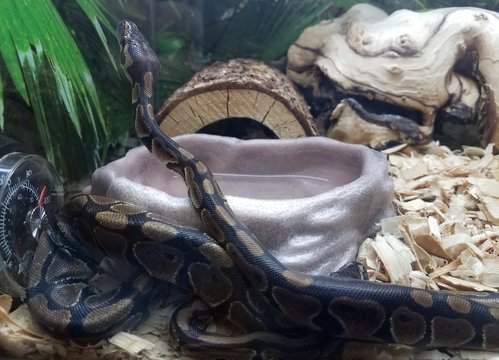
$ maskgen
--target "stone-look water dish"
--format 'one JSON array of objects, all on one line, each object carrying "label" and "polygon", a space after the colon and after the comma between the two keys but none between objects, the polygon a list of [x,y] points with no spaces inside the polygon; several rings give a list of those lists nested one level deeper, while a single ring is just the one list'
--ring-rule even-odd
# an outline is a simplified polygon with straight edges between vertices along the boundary
[{"label": "stone-look water dish", "polygon": [[499,13],[478,8],[445,8],[422,12],[399,10],[389,16],[382,10],[368,4],[359,4],[354,6],[342,16],[306,29],[288,51],[288,62],[287,75],[301,86],[314,88],[316,92],[324,85],[323,81],[332,85],[346,97],[355,96],[365,105],[377,105],[376,113],[386,115],[385,127],[365,122],[366,118],[353,108],[351,103],[343,101],[333,110],[334,126],[328,132],[328,136],[352,143],[362,143],[377,147],[395,141],[422,143],[429,141],[435,133],[437,120],[439,136],[458,148],[461,144],[486,146],[489,142],[499,145],[499,128],[497,121],[499,108]]},{"label": "stone-look water dish", "polygon": [[[355,257],[360,243],[376,230],[380,219],[395,214],[391,203],[393,187],[387,171],[387,162],[383,155],[360,145],[349,145],[323,137],[277,140],[241,140],[213,135],[193,134],[174,138],[179,144],[198,156],[215,173],[232,209],[270,251],[286,266],[304,273],[328,275]],[[142,146],[128,152],[126,156],[94,171],[90,193],[108,196],[133,203],[141,207],[163,215],[175,222],[200,228],[201,224],[187,198],[185,186],[177,174],[167,169]]]}]

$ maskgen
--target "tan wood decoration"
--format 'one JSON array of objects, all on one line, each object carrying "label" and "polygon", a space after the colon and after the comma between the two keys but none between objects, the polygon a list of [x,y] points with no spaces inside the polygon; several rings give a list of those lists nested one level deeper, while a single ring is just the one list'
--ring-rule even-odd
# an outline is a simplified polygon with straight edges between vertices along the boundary
[{"label": "tan wood decoration", "polygon": [[279,138],[292,138],[316,135],[316,130],[306,102],[285,75],[273,68],[255,60],[243,59],[236,59],[225,63],[217,62],[195,74],[192,79],[168,98],[156,116],[162,130],[170,136],[175,136],[188,133],[194,133],[208,125],[224,119],[244,118],[254,120],[265,126]]},{"label": "tan wood decoration", "polygon": [[372,99],[386,105],[385,116],[388,121],[382,126],[366,122],[367,118],[354,111],[350,103],[341,102],[332,114],[335,128],[329,130],[328,135],[349,142],[369,144],[374,147],[398,140],[405,142],[408,132],[400,131],[404,121],[394,109],[398,108],[421,115],[419,123],[412,126],[418,130],[416,136],[411,136],[412,143],[425,143],[434,136],[435,122],[439,122],[442,134],[454,139],[457,145],[474,143],[483,147],[490,143],[499,144],[498,116],[499,112],[499,13],[478,8],[445,8],[422,12],[400,10],[389,15],[380,9],[368,4],[357,4],[340,17],[329,21],[325,21],[306,29],[288,51],[287,75],[299,85],[316,89],[322,79],[326,79],[347,97],[356,96],[367,104]]}]

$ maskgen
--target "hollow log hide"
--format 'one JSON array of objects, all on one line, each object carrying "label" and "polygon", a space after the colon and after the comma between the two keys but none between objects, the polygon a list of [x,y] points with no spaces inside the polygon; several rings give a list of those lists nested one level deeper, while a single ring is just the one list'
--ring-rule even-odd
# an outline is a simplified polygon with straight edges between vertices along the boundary
[{"label": "hollow log hide", "polygon": [[[464,144],[485,146],[489,141],[499,146],[499,128],[497,124],[499,105],[499,14],[478,8],[445,8],[419,13],[406,10],[397,11],[389,16],[382,10],[367,4],[357,4],[342,16],[332,21],[324,21],[305,30],[288,52],[287,75],[300,86],[318,89],[321,81],[329,81],[340,91],[344,100],[335,104],[339,106],[332,112],[334,128],[328,130],[328,135],[349,142],[364,143],[376,147],[393,141],[417,143],[424,143],[437,136],[447,138],[457,146]],[[353,131],[359,126],[350,124],[354,116],[360,124],[370,122],[366,128],[374,127],[378,129],[369,135],[369,131]]]},{"label": "hollow log hide", "polygon": [[247,59],[236,59],[225,63],[217,62],[195,74],[191,80],[172,94],[166,101],[156,116],[162,130],[171,136],[197,132],[205,128],[209,125],[225,119],[249,119],[262,125],[272,132],[277,138],[292,138],[316,135],[316,130],[306,102],[296,90],[292,82],[283,74],[277,70],[261,62]]}]

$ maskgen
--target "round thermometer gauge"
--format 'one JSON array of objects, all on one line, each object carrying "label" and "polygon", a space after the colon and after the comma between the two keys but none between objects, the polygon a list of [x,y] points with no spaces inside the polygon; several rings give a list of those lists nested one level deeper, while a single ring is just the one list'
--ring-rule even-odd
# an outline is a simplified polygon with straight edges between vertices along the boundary
[{"label": "round thermometer gauge", "polygon": [[64,195],[62,182],[53,167],[42,157],[37,155],[14,152],[3,156],[0,160],[0,290],[13,296],[24,296],[28,275],[29,266],[33,257],[39,234],[49,219],[62,204]]}]

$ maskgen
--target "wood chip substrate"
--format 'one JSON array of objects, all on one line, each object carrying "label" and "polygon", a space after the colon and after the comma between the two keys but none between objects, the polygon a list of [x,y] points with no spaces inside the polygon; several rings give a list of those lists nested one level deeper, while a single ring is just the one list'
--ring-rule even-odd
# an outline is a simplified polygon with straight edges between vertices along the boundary
[{"label": "wood chip substrate", "polygon": [[[466,147],[458,151],[452,151],[434,142],[424,147],[416,149],[407,147],[387,151],[390,164],[390,171],[394,184],[394,203],[399,216],[383,220],[380,232],[365,241],[359,250],[358,260],[365,265],[371,281],[386,282],[427,289],[459,291],[477,291],[498,292],[499,285],[499,155],[494,155],[492,144],[486,148]],[[40,359],[68,358],[77,359],[192,359],[186,355],[180,356],[168,339],[168,317],[175,305],[175,299],[132,333],[120,333],[109,340],[99,342],[90,346],[82,346],[69,341],[53,338],[31,320],[25,305],[21,305],[11,312],[11,298],[4,294],[0,299],[0,347],[5,354],[19,358]],[[347,342],[338,358],[349,359],[499,359],[499,353],[476,351],[448,350],[444,351],[415,349],[400,345]]]}]

